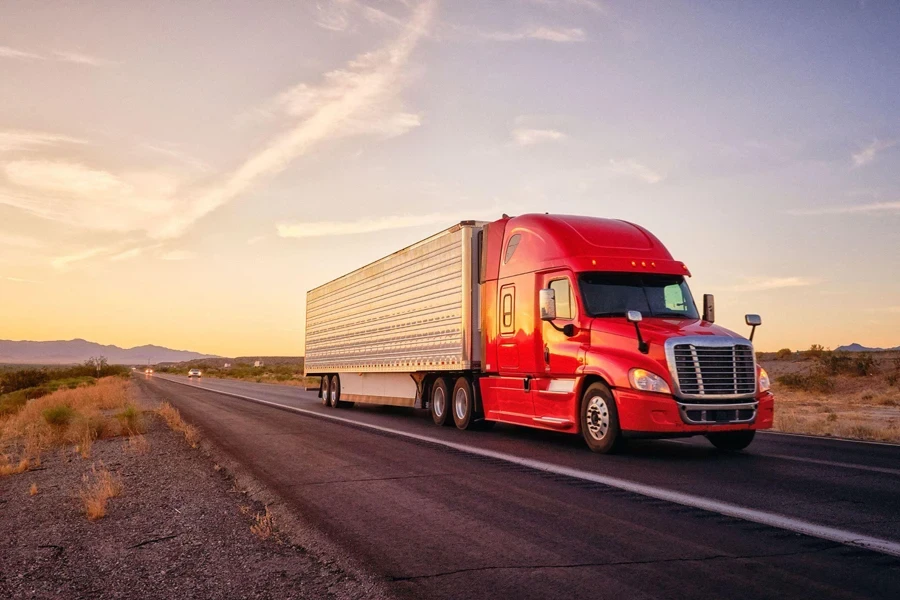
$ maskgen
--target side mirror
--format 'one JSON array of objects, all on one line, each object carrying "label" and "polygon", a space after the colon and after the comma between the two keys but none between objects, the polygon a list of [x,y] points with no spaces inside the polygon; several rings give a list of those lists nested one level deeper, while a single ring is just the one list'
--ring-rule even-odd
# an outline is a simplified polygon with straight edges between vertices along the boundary
[{"label": "side mirror", "polygon": [[762,321],[760,315],[756,314],[746,314],[745,317],[745,321],[748,326],[751,326],[751,333],[749,339],[752,343],[755,332],[756,327],[761,325]]},{"label": "side mirror", "polygon": [[539,296],[540,318],[544,321],[551,321],[557,319],[555,294],[555,290],[548,288],[539,290]]},{"label": "side mirror", "polygon": [[641,353],[646,354],[649,352],[649,345],[643,340],[639,325],[642,320],[642,315],[641,311],[629,310],[626,313],[626,320],[629,322],[634,324],[636,335],[638,342],[638,348]]},{"label": "side mirror", "polygon": [[715,305],[714,296],[711,294],[703,294],[703,311],[702,320],[711,323],[715,323]]}]

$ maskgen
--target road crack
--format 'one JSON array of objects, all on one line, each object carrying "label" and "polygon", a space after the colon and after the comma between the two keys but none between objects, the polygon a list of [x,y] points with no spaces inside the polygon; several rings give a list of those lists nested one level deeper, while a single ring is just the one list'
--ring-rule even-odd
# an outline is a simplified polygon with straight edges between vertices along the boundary
[{"label": "road crack", "polygon": [[713,555],[696,558],[675,558],[644,560],[596,562],[561,564],[545,564],[502,566],[491,566],[468,568],[436,573],[405,576],[388,576],[387,580],[393,582],[411,581],[444,577],[465,573],[510,570],[566,569],[604,567],[635,566],[674,563],[744,560],[764,558],[774,558],[815,554],[842,547],[842,544],[832,544],[823,548],[783,553],[774,553],[739,555]]}]

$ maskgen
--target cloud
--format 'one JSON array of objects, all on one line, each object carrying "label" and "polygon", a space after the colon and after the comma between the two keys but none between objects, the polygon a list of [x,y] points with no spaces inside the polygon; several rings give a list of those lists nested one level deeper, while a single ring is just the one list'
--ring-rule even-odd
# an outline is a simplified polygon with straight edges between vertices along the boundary
[{"label": "cloud", "polygon": [[820,283],[819,280],[803,277],[792,276],[788,277],[777,277],[773,278],[757,277],[744,277],[745,282],[730,287],[729,290],[736,292],[745,292],[766,291],[780,289],[811,286]]},{"label": "cloud", "polygon": [[73,263],[108,254],[116,251],[106,247],[95,247],[71,254],[56,257],[51,260],[51,265],[57,269],[64,269]]},{"label": "cloud", "polygon": [[792,209],[784,211],[787,214],[797,216],[826,215],[861,214],[873,214],[900,213],[900,201],[893,202],[878,202],[856,205],[833,206],[809,209]]},{"label": "cloud", "polygon": [[197,256],[195,252],[188,251],[184,250],[175,250],[164,253],[160,257],[160,259],[168,261],[180,261],[191,260]]},{"label": "cloud", "polygon": [[4,277],[5,280],[16,283],[33,284],[39,284],[43,282],[35,280],[28,279],[15,277]]},{"label": "cloud", "polygon": [[632,159],[626,159],[622,160],[610,159],[610,168],[612,172],[617,174],[640,179],[649,184],[655,184],[662,180],[664,176],[659,174],[648,167]]},{"label": "cloud", "polygon": [[246,192],[261,179],[278,174],[322,142],[345,136],[368,134],[387,136],[399,135],[418,125],[419,117],[397,110],[397,95],[405,73],[404,69],[416,45],[425,34],[434,13],[434,2],[428,1],[418,4],[402,34],[382,49],[364,54],[351,61],[345,68],[326,73],[321,83],[315,86],[300,84],[279,95],[274,104],[294,120],[295,124],[273,139],[259,152],[252,156],[218,183],[192,198],[176,216],[151,233],[155,238],[177,237],[189,228],[194,222]]},{"label": "cloud", "polygon": [[354,235],[432,225],[447,227],[464,220],[477,219],[496,219],[499,215],[499,211],[490,210],[464,213],[434,213],[422,215],[399,215],[371,218],[363,218],[352,221],[315,221],[291,223],[281,223],[276,226],[278,235],[283,238],[297,238],[326,237]]},{"label": "cloud", "polygon": [[555,9],[566,8],[586,9],[598,13],[606,13],[606,8],[602,3],[596,0],[530,0],[531,3]]},{"label": "cloud", "polygon": [[8,234],[0,232],[0,246],[4,246],[29,249],[35,249],[43,247],[44,243],[34,238],[12,234]]},{"label": "cloud", "polygon": [[882,151],[890,148],[896,145],[898,141],[889,141],[885,142],[875,139],[873,142],[856,153],[852,154],[852,160],[854,164],[854,167],[859,167],[867,164],[873,161],[877,154]]},{"label": "cloud", "polygon": [[86,141],[68,136],[64,135],[42,132],[19,130],[9,130],[5,131],[0,131],[0,153],[25,150],[30,148],[37,147],[54,146],[62,144],[86,144]]},{"label": "cloud", "polygon": [[0,46],[0,58],[5,58],[19,60],[43,60],[43,57],[34,53],[13,48],[6,46]]},{"label": "cloud", "polygon": [[316,11],[315,23],[320,27],[327,30],[339,32],[347,31],[353,28],[353,17],[362,16],[366,21],[376,24],[388,24],[402,27],[406,25],[402,20],[385,11],[356,0],[331,0],[333,1],[320,2],[316,4]]},{"label": "cloud", "polygon": [[209,172],[211,169],[209,165],[202,161],[174,147],[168,146],[163,146],[145,143],[140,147],[151,152],[165,157],[199,172]]},{"label": "cloud", "polygon": [[139,247],[136,247],[119,253],[114,255],[109,258],[110,261],[120,261],[129,260],[137,257],[143,252],[143,248]]},{"label": "cloud", "polygon": [[556,130],[550,129],[539,129],[517,128],[512,131],[513,140],[520,146],[526,146],[546,142],[559,141],[567,138],[566,134]]},{"label": "cloud", "polygon": [[490,32],[481,32],[480,36],[485,39],[496,41],[509,42],[527,40],[538,40],[562,43],[579,42],[585,41],[586,37],[584,31],[579,28],[556,28],[544,26],[538,26],[513,32],[504,32],[500,31]]},{"label": "cloud", "polygon": [[264,235],[260,235],[249,238],[247,241],[247,245],[255,245],[259,243],[264,240],[268,236]]},{"label": "cloud", "polygon": [[96,67],[111,66],[120,64],[119,62],[93,56],[79,52],[69,51],[54,52],[55,59],[65,62]]},{"label": "cloud", "polygon": [[6,46],[0,46],[0,58],[4,58],[16,60],[45,61],[53,60],[54,61],[98,67],[120,64],[119,62],[101,58],[76,51],[58,51],[53,53],[49,56]]}]

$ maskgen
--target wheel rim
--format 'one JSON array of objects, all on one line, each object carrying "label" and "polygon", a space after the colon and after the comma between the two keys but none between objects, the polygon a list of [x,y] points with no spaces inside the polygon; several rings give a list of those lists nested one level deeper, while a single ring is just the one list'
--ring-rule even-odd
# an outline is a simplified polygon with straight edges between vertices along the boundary
[{"label": "wheel rim", "polygon": [[330,386],[327,377],[323,378],[321,386],[322,388],[321,392],[321,396],[323,400],[323,403],[328,404],[329,400]]},{"label": "wheel rim", "polygon": [[601,396],[595,396],[589,399],[585,417],[587,430],[590,436],[597,441],[601,441],[605,436],[609,430],[610,420],[609,408],[606,399]]},{"label": "wheel rim", "polygon": [[330,390],[330,401],[332,405],[336,405],[337,399],[337,382],[336,378],[332,380]]},{"label": "wheel rim", "polygon": [[445,393],[442,388],[438,388],[434,390],[433,398],[433,402],[435,415],[439,418],[444,415],[446,398],[445,397]]},{"label": "wheel rim", "polygon": [[467,415],[468,405],[468,397],[467,390],[461,388],[456,391],[454,400],[455,414],[457,418],[461,421],[465,419]]}]

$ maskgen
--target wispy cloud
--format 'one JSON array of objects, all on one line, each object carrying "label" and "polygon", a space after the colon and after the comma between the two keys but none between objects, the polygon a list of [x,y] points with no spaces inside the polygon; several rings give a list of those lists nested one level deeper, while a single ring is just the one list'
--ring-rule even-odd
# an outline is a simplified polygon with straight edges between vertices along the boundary
[{"label": "wispy cloud", "polygon": [[247,245],[255,245],[263,241],[267,236],[263,235],[259,235],[250,238],[246,241]]},{"label": "wispy cloud", "polygon": [[76,51],[57,51],[50,54],[42,54],[30,51],[4,46],[0,46],[0,58],[30,61],[56,61],[96,67],[110,66],[120,64],[118,61],[114,61],[94,56]]},{"label": "wispy cloud", "polygon": [[36,249],[41,247],[44,245],[41,241],[31,237],[24,236],[13,234],[9,234],[0,232],[0,246],[4,246],[29,249]]},{"label": "wispy cloud", "polygon": [[383,10],[356,0],[332,0],[317,3],[315,22],[319,27],[327,30],[341,32],[351,30],[354,24],[354,17],[360,16],[370,23],[380,24],[388,24],[402,27],[406,25],[403,20]]},{"label": "wispy cloud", "polygon": [[805,277],[792,276],[788,277],[776,277],[772,278],[760,277],[745,277],[742,283],[731,286],[729,289],[736,292],[745,292],[766,291],[780,289],[811,286],[820,283],[820,280]]},{"label": "wispy cloud", "polygon": [[635,178],[639,179],[649,184],[655,184],[662,180],[664,176],[651,169],[651,168],[632,159],[626,159],[622,160],[610,159],[609,163],[611,171],[616,174]]},{"label": "wispy cloud", "polygon": [[878,153],[882,151],[890,148],[896,145],[898,141],[882,141],[875,139],[874,141],[857,152],[852,154],[852,160],[855,167],[859,167],[867,164],[873,161]]},{"label": "wispy cloud", "polygon": [[3,58],[19,60],[43,60],[43,57],[37,54],[30,52],[6,46],[0,46],[0,58]]},{"label": "wispy cloud", "polygon": [[20,130],[8,130],[4,131],[0,131],[0,153],[15,151],[20,151],[36,147],[56,146],[62,144],[86,144],[85,140],[79,139],[65,135],[43,132]]},{"label": "wispy cloud", "polygon": [[181,261],[190,260],[196,257],[196,253],[191,251],[181,250],[173,250],[165,253],[160,256],[161,260],[172,261]]},{"label": "wispy cloud", "polygon": [[562,43],[581,42],[586,40],[585,32],[579,28],[565,28],[542,26],[538,26],[511,32],[498,31],[488,32],[480,32],[480,36],[485,39],[494,41],[509,42],[528,40],[537,40]]},{"label": "wispy cloud", "polygon": [[74,263],[80,262],[92,258],[109,254],[117,251],[106,247],[94,247],[70,254],[62,255],[56,257],[51,260],[51,265],[55,268],[60,270],[65,269]]},{"label": "wispy cloud", "polygon": [[97,67],[111,66],[119,64],[119,62],[82,53],[73,51],[62,51],[53,53],[56,59],[64,62]]},{"label": "wispy cloud", "polygon": [[416,7],[402,34],[384,48],[358,56],[344,68],[327,73],[322,83],[315,86],[301,84],[279,95],[274,104],[298,122],[271,141],[263,150],[252,156],[219,183],[196,196],[173,218],[152,233],[156,238],[177,237],[199,219],[247,191],[262,178],[278,174],[317,145],[327,140],[350,135],[372,134],[385,136],[398,135],[418,125],[419,117],[399,110],[397,97],[410,56],[420,40],[426,33],[434,11],[434,1],[425,1]]},{"label": "wispy cloud", "polygon": [[7,276],[7,277],[2,278],[8,281],[15,283],[30,284],[39,284],[43,282],[35,280],[15,277],[11,277]]},{"label": "wispy cloud", "polygon": [[349,221],[313,221],[289,223],[280,223],[276,227],[279,236],[283,238],[303,238],[341,236],[354,235],[432,225],[448,227],[463,220],[476,219],[496,219],[499,215],[499,210],[477,210],[464,213],[433,213],[421,215],[397,215],[373,218],[365,218]]},{"label": "wispy cloud", "polygon": [[529,0],[530,3],[543,6],[554,9],[584,9],[598,13],[605,13],[606,11],[604,4],[597,0]]},{"label": "wispy cloud", "polygon": [[211,169],[209,165],[203,161],[175,147],[145,143],[141,145],[143,149],[158,155],[165,157],[199,172],[209,172]]},{"label": "wispy cloud", "polygon": [[141,255],[144,249],[140,247],[135,247],[122,252],[115,254],[108,259],[115,262],[129,260],[137,257]]},{"label": "wispy cloud", "polygon": [[512,131],[512,136],[515,143],[521,146],[527,146],[545,142],[561,141],[567,137],[566,134],[554,129],[543,129],[517,128]]},{"label": "wispy cloud", "polygon": [[806,209],[792,209],[784,211],[787,214],[797,216],[826,215],[865,214],[879,214],[900,213],[900,201],[892,202],[877,202],[865,204],[853,205],[843,205]]}]

